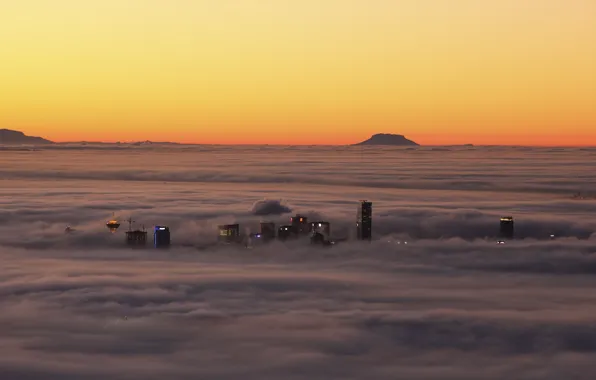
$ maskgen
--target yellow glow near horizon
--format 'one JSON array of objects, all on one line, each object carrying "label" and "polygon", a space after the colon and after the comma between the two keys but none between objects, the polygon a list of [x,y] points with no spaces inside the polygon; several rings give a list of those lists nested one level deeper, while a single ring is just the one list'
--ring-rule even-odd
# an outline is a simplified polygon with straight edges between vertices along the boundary
[{"label": "yellow glow near horizon", "polygon": [[161,140],[215,143],[352,143],[378,132],[399,133],[422,143],[596,144],[596,2],[591,0],[258,0],[19,0],[0,4],[0,128],[17,129],[59,141],[76,140]]}]

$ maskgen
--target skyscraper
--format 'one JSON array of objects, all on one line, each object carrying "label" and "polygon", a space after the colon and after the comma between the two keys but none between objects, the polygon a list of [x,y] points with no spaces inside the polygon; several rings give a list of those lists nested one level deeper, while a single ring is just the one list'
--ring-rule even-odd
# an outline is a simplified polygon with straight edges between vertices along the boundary
[{"label": "skyscraper", "polygon": [[318,232],[323,234],[328,237],[330,236],[330,223],[325,221],[319,221],[317,222],[311,222],[310,230],[313,234],[314,233]]},{"label": "skyscraper", "polygon": [[285,240],[293,236],[295,236],[293,230],[293,226],[291,225],[283,225],[278,228],[278,233],[277,235],[279,240]]},{"label": "skyscraper", "polygon": [[154,244],[155,248],[166,248],[170,246],[170,231],[168,227],[164,226],[155,226],[154,229]]},{"label": "skyscraper", "polygon": [[219,240],[223,242],[229,243],[238,242],[240,241],[240,229],[239,224],[229,224],[227,225],[221,225],[217,228],[219,228]]},{"label": "skyscraper", "polygon": [[126,232],[126,239],[128,245],[137,246],[144,246],[146,242],[147,236],[147,232],[143,230],[131,230]]},{"label": "skyscraper", "polygon": [[299,235],[307,234],[309,233],[309,229],[308,218],[299,214],[297,214],[297,215],[291,218],[291,223],[293,230],[294,234],[301,234]]},{"label": "skyscraper", "polygon": [[330,239],[330,222],[320,221],[318,222],[311,222],[311,244],[321,244],[326,246],[334,244]]},{"label": "skyscraper", "polygon": [[129,225],[129,229],[126,233],[126,240],[128,245],[135,246],[145,246],[147,238],[147,233],[143,225],[142,230],[138,229],[134,230],[132,229],[134,221],[130,217],[128,220]]},{"label": "skyscraper", "polygon": [[372,202],[364,200],[359,203],[357,218],[357,236],[358,240],[371,240],[372,236]]},{"label": "skyscraper", "polygon": [[514,237],[514,223],[513,218],[512,216],[508,216],[506,217],[501,217],[500,222],[500,229],[499,238],[502,239],[513,239]]}]

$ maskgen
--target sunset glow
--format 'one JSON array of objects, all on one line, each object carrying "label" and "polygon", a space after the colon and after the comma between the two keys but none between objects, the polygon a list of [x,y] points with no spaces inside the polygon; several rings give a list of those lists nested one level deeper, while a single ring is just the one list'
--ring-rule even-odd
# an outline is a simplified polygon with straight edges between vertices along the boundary
[{"label": "sunset glow", "polygon": [[117,141],[146,140],[196,143],[343,144],[358,142],[377,132],[398,133],[425,144],[596,145],[596,2],[592,0],[146,0],[19,0],[0,3],[0,128],[14,129],[56,141]]}]

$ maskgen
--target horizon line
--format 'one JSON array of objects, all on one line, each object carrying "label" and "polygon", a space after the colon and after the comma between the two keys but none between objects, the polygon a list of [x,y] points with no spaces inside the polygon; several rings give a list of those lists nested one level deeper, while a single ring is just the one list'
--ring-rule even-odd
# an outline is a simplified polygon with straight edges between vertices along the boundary
[{"label": "horizon line", "polygon": [[[533,147],[556,148],[596,148],[596,144],[590,145],[546,145],[538,144],[534,145],[522,144],[475,144],[471,143],[451,144],[427,144],[407,145],[369,145],[357,143],[347,144],[316,144],[300,143],[292,144],[270,143],[190,143],[170,141],[133,140],[129,141],[89,141],[85,140],[73,141],[53,141],[47,140],[52,144],[78,144],[82,143],[91,144],[134,144],[141,143],[162,144],[208,146],[272,146],[287,147],[298,146],[345,147],[353,146],[368,147],[388,147],[399,148],[404,147],[408,148],[425,147],[460,147],[464,146],[481,147]],[[15,144],[18,145],[46,145],[44,144]]]}]

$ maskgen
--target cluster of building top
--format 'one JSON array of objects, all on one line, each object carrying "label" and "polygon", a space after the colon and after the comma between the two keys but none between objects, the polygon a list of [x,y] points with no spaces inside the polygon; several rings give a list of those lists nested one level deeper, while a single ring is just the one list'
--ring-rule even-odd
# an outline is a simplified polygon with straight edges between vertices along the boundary
[{"label": "cluster of building top", "polygon": [[[248,245],[254,242],[266,242],[277,239],[281,241],[310,235],[311,244],[331,245],[335,243],[331,238],[331,223],[324,221],[308,222],[307,216],[297,215],[292,217],[289,225],[282,225],[277,228],[274,222],[260,222],[260,232],[254,233],[244,236],[240,234],[240,224],[230,224],[218,226],[219,233],[218,240],[224,243],[244,243]],[[372,202],[361,201],[358,208],[357,235],[359,240],[370,240],[372,236]],[[126,244],[133,246],[146,246],[148,234],[144,227],[140,229],[132,229],[133,221],[128,219],[129,229],[126,233]],[[153,232],[153,245],[157,248],[169,247],[171,242],[169,226],[155,226]],[[107,222],[106,226],[113,234],[120,227],[120,223],[114,219]]]},{"label": "cluster of building top", "polygon": [[[331,238],[331,224],[327,221],[319,221],[309,222],[307,217],[299,214],[290,218],[290,224],[277,227],[274,222],[260,222],[260,232],[252,233],[247,236],[242,236],[240,232],[240,224],[230,224],[218,226],[219,232],[219,241],[226,243],[244,243],[249,245],[256,241],[265,242],[277,239],[282,241],[299,238],[305,236],[310,236],[310,240],[312,244],[318,244],[326,246],[336,244]],[[361,201],[358,207],[357,220],[357,238],[360,240],[371,240],[372,236],[372,202],[365,201]]]},{"label": "cluster of building top", "polygon": [[[142,229],[132,229],[133,222],[132,219],[128,219],[129,229],[126,233],[126,241],[128,245],[137,246],[145,246],[147,242],[147,232],[143,225]],[[156,248],[160,248],[169,247],[171,242],[169,226],[154,226],[153,235],[153,243]],[[120,223],[114,219],[106,223],[107,228],[114,234],[120,226]]]},{"label": "cluster of building top", "polygon": [[[309,222],[306,216],[299,214],[290,218],[290,224],[278,226],[273,222],[260,222],[260,232],[242,235],[240,231],[240,224],[228,224],[218,226],[219,233],[218,238],[219,242],[230,244],[234,243],[250,245],[254,242],[268,242],[276,239],[282,241],[310,236],[310,243],[328,246],[336,243],[331,238],[331,224],[327,221],[321,221]],[[372,202],[361,200],[358,206],[356,226],[356,235],[358,240],[372,240]],[[147,232],[144,227],[140,229],[132,229],[133,221],[129,219],[129,229],[126,233],[126,241],[128,245],[137,246],[144,246],[147,242]],[[153,230],[153,245],[157,248],[169,247],[171,243],[169,226],[155,226]],[[514,224],[513,217],[509,216],[500,218],[499,244],[503,244],[506,240],[514,238]],[[121,224],[117,220],[111,220],[106,224],[110,231],[115,232]]]},{"label": "cluster of building top", "polygon": [[[170,232],[169,227],[165,226],[155,226],[153,232],[153,245],[157,248],[165,248],[170,246],[171,239],[170,238]],[[141,230],[130,230],[126,232],[126,240],[128,245],[141,246],[146,245],[147,239],[147,232],[144,228]]]}]

